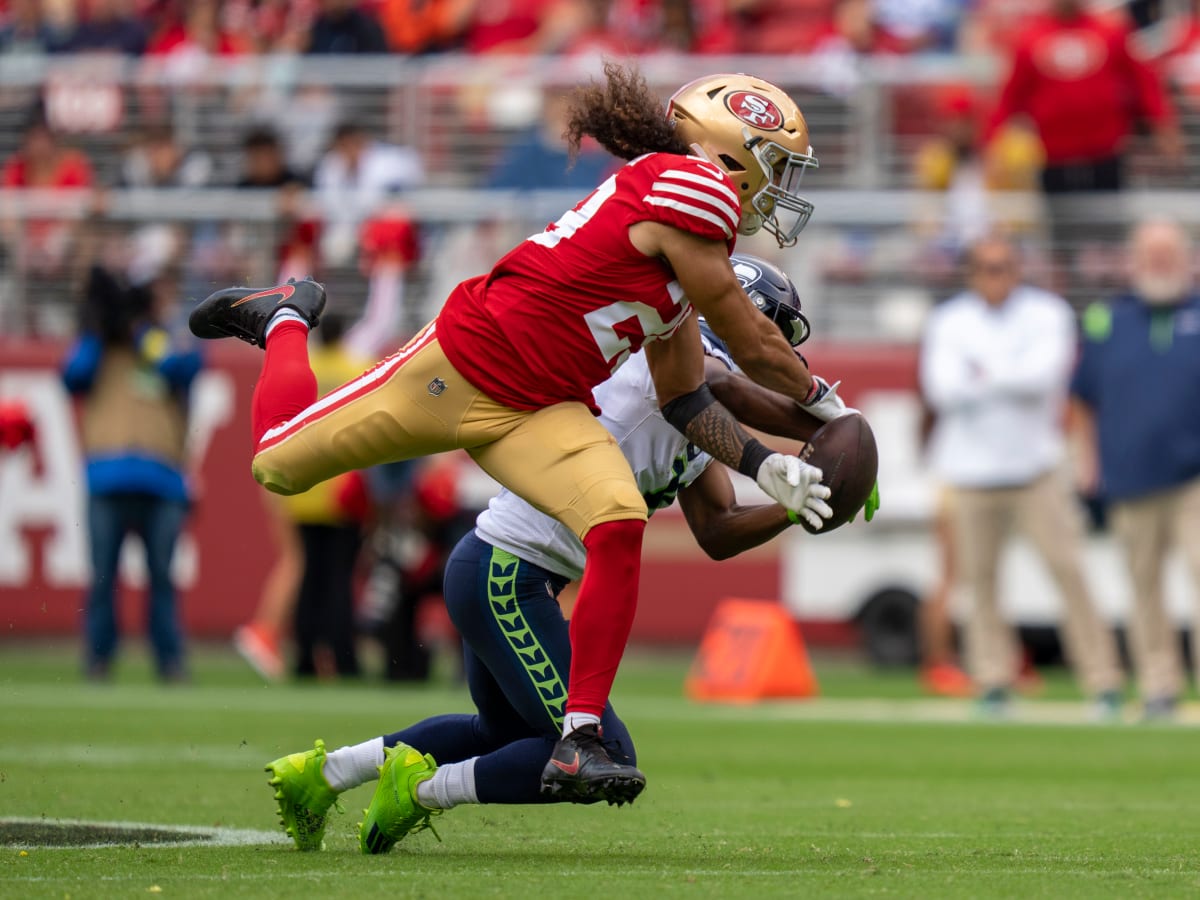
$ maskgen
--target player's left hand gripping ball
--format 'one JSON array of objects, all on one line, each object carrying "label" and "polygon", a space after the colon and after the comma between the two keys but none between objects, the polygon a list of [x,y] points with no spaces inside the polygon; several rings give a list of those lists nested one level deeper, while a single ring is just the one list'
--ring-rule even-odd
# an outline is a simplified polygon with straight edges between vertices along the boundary
[{"label": "player's left hand gripping ball", "polygon": [[794,514],[804,519],[814,530],[819,530],[832,514],[832,508],[825,502],[831,495],[830,488],[821,483],[823,475],[821,469],[803,462],[796,457],[774,452],[763,461],[756,476],[756,481],[761,489],[789,511],[789,519]]}]

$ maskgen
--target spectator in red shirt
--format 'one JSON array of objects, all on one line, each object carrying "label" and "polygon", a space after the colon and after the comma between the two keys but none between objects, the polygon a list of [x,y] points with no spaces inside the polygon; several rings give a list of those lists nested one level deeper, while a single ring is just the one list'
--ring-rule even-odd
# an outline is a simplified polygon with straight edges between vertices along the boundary
[{"label": "spectator in red shirt", "polygon": [[1050,14],[1034,21],[1017,42],[1011,72],[989,122],[985,137],[990,138],[1007,119],[1021,112],[1030,117],[1045,146],[1046,164],[1042,174],[1043,189],[1049,194],[1096,190],[1118,190],[1122,185],[1124,144],[1139,113],[1151,122],[1161,153],[1174,160],[1181,158],[1182,147],[1176,121],[1157,73],[1129,53],[1127,28],[1107,22],[1085,11],[1083,0],[1053,0]]},{"label": "spectator in red shirt", "polygon": [[1019,38],[1031,19],[1043,14],[1046,8],[1046,0],[973,0],[959,25],[957,40],[957,51],[967,54],[995,54],[1007,56],[1013,52]]},{"label": "spectator in red shirt", "polygon": [[656,7],[660,19],[657,30],[659,35],[658,48],[662,50],[697,53],[730,54],[737,51],[736,36],[729,10],[723,0],[663,0],[655,5],[643,0],[636,5]]},{"label": "spectator in red shirt", "polygon": [[157,17],[158,24],[146,48],[147,84],[142,88],[143,103],[164,105],[170,101],[151,90],[150,85],[187,85],[191,91],[202,91],[198,84],[205,72],[211,68],[215,57],[228,57],[250,52],[253,48],[251,41],[224,27],[223,14],[218,0],[168,0]]},{"label": "spectator in red shirt", "polygon": [[303,53],[308,46],[310,29],[318,11],[318,0],[220,0],[220,20],[226,32],[250,43],[255,52],[284,54]]},{"label": "spectator in red shirt", "polygon": [[543,18],[552,8],[553,0],[492,0],[476,3],[464,36],[465,49],[472,53],[525,53],[535,49],[537,37]]},{"label": "spectator in red shirt", "polygon": [[1116,191],[1123,187],[1126,142],[1140,116],[1151,124],[1160,154],[1173,164],[1183,160],[1182,142],[1176,119],[1157,72],[1131,53],[1129,22],[1085,11],[1083,0],[1053,0],[1049,14],[1034,21],[1015,44],[1012,69],[984,135],[990,139],[1003,122],[1021,112],[1029,119],[1041,138],[1046,156],[1040,184],[1046,194],[1053,286],[1073,297],[1088,292],[1107,277],[1114,248],[1104,230],[1093,227],[1094,218],[1073,199],[1081,192]]},{"label": "spectator in red shirt", "polygon": [[[555,0],[550,10],[542,16],[537,45],[538,52],[561,52],[568,54],[733,53],[737,51],[736,33],[725,0]],[[563,23],[569,25],[565,34],[561,27]]]},{"label": "spectator in red shirt", "polygon": [[4,164],[0,181],[5,188],[65,189],[90,187],[93,182],[92,169],[86,157],[82,152],[63,145],[43,117],[37,115],[27,126],[20,147]]},{"label": "spectator in red shirt", "polygon": [[[0,171],[0,187],[7,189],[25,189],[47,191],[89,189],[93,183],[92,168],[85,154],[61,143],[44,118],[38,113],[26,127],[19,149],[5,161]],[[53,275],[60,274],[69,258],[78,222],[70,217],[53,219],[30,218],[26,219],[5,216],[2,225],[6,243],[13,247],[17,265],[28,274]]]},{"label": "spectator in red shirt", "polygon": [[828,32],[838,0],[730,0],[728,7],[735,24],[740,50],[747,53],[780,54],[805,53],[811,51],[816,42]]},{"label": "spectator in red shirt", "polygon": [[163,10],[158,29],[149,41],[146,51],[149,55],[202,57],[235,55],[250,51],[250,45],[237,35],[222,27],[220,4],[215,0],[172,0]]}]

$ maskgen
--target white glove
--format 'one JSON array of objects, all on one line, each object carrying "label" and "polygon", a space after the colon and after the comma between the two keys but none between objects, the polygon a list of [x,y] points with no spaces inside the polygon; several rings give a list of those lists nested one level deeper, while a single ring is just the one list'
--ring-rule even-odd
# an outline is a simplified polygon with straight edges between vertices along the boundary
[{"label": "white glove", "polygon": [[803,404],[805,409],[815,417],[823,421],[828,422],[845,415],[858,413],[858,410],[847,406],[837,394],[837,389],[840,385],[840,381],[831,385],[822,378],[814,375],[812,380],[819,386],[814,400],[807,404]]},{"label": "white glove", "polygon": [[823,527],[824,521],[832,515],[832,508],[825,502],[831,495],[830,488],[820,483],[823,476],[821,469],[805,463],[795,456],[775,453],[765,459],[759,468],[755,481],[763,491],[787,509],[795,512],[806,520],[813,529],[818,530]]}]

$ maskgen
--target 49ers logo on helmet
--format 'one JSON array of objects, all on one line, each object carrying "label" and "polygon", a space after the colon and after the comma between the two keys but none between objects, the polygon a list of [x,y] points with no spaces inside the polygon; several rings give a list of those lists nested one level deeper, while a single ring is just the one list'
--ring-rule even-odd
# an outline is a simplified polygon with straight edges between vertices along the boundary
[{"label": "49ers logo on helmet", "polygon": [[783,115],[774,102],[755,92],[740,90],[727,94],[724,99],[727,108],[740,120],[756,128],[769,131],[778,130],[783,127]]}]

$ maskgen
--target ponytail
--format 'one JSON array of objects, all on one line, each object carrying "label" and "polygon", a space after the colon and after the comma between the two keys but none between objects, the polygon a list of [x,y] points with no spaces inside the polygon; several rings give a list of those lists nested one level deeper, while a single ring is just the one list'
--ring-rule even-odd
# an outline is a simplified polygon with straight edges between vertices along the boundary
[{"label": "ponytail", "polygon": [[628,160],[654,151],[688,155],[691,149],[674,131],[673,122],[667,118],[661,100],[652,93],[644,78],[636,68],[624,68],[617,63],[605,62],[604,69],[606,84],[593,82],[576,90],[572,95],[570,113],[565,134],[572,157],[577,156],[584,135],[594,137],[604,148],[617,157]]}]

